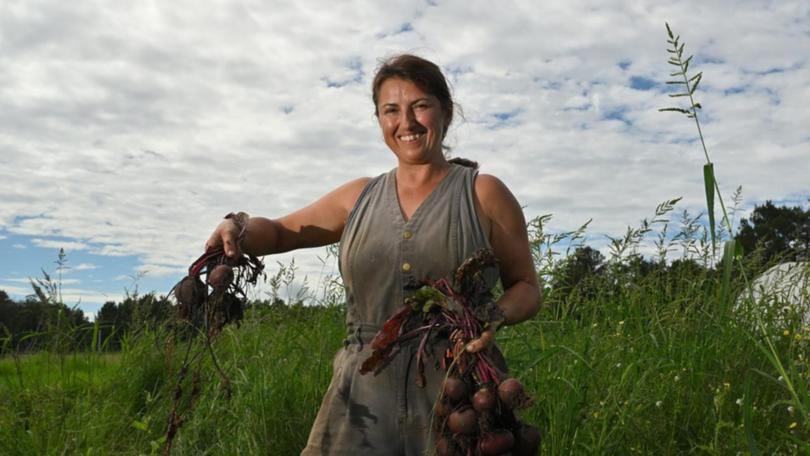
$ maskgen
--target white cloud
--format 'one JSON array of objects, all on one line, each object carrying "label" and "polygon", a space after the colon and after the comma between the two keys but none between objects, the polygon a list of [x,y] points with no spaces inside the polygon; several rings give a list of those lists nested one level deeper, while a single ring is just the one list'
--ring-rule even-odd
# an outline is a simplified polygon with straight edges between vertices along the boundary
[{"label": "white cloud", "polygon": [[27,248],[27,246],[23,244],[16,243],[12,245],[13,248],[22,250]]},{"label": "white cloud", "polygon": [[71,268],[77,271],[86,270],[90,270],[97,269],[97,265],[90,263],[81,263]]},{"label": "white cloud", "polygon": [[[11,283],[19,283],[30,284],[30,278],[7,278],[5,279],[0,279],[0,281]],[[82,281],[78,279],[67,279],[63,278],[60,283],[63,285],[67,285],[78,284]]]},{"label": "white cloud", "polygon": [[[506,182],[526,208],[527,216],[555,213],[553,227],[573,228],[591,217],[593,237],[619,232],[647,216],[662,200],[683,195],[682,207],[703,208],[702,153],[688,120],[656,110],[673,102],[655,85],[650,91],[631,88],[630,77],[667,80],[664,21],[669,21],[696,56],[693,70],[705,72],[698,96],[703,105],[704,132],[725,197],[742,183],[747,206],[768,199],[800,198],[810,193],[806,181],[809,113],[807,109],[810,47],[806,1],[632,1],[506,2],[495,12],[488,1],[447,1],[437,5],[352,1],[305,8],[277,2],[216,2],[203,8],[189,1],[135,4],[123,10],[111,4],[47,1],[0,5],[0,105],[0,201],[0,230],[35,237],[34,245],[112,256],[136,255],[152,277],[179,274],[202,252],[203,243],[223,214],[236,210],[277,217],[306,204],[352,177],[382,173],[396,164],[377,131],[368,89],[378,57],[413,50],[439,63],[449,75],[466,118],[452,128],[448,137],[457,155],[473,158]],[[304,273],[314,278],[321,269],[313,250],[294,253]],[[509,123],[499,124],[493,114],[515,112]]]},{"label": "white cloud", "polygon": [[84,250],[88,248],[87,244],[81,242],[63,241],[45,239],[35,238],[31,240],[32,244],[38,247],[45,248],[64,249],[68,251],[75,250]]},{"label": "white cloud", "polygon": [[182,277],[188,273],[188,269],[183,267],[170,266],[157,264],[148,264],[139,266],[136,270],[137,274],[152,277],[168,277],[173,276]]}]

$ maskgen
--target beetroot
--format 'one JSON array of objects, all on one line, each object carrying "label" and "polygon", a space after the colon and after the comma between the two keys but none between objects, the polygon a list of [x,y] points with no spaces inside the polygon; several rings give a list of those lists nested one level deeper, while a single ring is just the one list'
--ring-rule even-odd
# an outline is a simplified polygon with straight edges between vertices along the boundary
[{"label": "beetroot", "polygon": [[471,408],[467,408],[455,411],[449,415],[447,422],[448,427],[451,432],[455,434],[472,434],[476,432],[478,427],[478,417],[475,411]]},{"label": "beetroot", "polygon": [[491,388],[485,386],[479,389],[474,395],[472,399],[472,404],[474,409],[480,413],[492,410],[496,404],[496,397]]},{"label": "beetroot", "polygon": [[481,456],[496,456],[508,452],[515,445],[515,439],[511,431],[505,430],[499,430],[483,435],[479,441],[478,448]]},{"label": "beetroot", "polygon": [[451,438],[441,437],[437,440],[435,447],[436,453],[439,456],[453,456],[460,455],[458,448]]},{"label": "beetroot", "polygon": [[522,384],[516,378],[507,378],[501,382],[498,388],[498,395],[501,401],[507,408],[512,409],[519,407],[525,400],[525,396]]},{"label": "beetroot", "polygon": [[233,270],[229,265],[221,264],[216,266],[208,273],[207,282],[210,285],[216,290],[227,288],[233,280],[234,276]]},{"label": "beetroot", "polygon": [[467,387],[465,382],[461,379],[457,377],[452,376],[445,379],[444,390],[446,396],[452,404],[456,404],[463,400],[467,395]]},{"label": "beetroot", "polygon": [[538,427],[523,424],[516,434],[515,443],[512,454],[515,456],[534,456],[538,454],[541,436]]},{"label": "beetroot", "polygon": [[178,316],[182,319],[189,319],[195,310],[202,307],[207,297],[207,287],[198,278],[190,276],[186,276],[174,287],[174,294],[179,304],[178,309]]},{"label": "beetroot", "polygon": [[440,401],[435,404],[434,409],[434,414],[439,417],[445,417],[449,415],[452,411],[452,407],[445,401]]}]

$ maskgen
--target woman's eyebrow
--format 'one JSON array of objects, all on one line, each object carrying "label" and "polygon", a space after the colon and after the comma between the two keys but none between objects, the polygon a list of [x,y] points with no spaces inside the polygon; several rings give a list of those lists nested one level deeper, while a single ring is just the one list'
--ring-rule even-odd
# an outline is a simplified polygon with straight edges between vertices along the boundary
[{"label": "woman's eyebrow", "polygon": [[[386,108],[392,107],[396,108],[399,107],[399,103],[395,102],[382,103],[381,108],[385,109]],[[427,97],[423,97],[418,99],[417,99],[410,102],[409,105],[413,105],[422,102],[430,102],[429,98]]]}]

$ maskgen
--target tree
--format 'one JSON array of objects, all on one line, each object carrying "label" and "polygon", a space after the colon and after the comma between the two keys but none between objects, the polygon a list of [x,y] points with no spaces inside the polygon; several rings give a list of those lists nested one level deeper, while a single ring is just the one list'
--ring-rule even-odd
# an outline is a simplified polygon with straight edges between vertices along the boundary
[{"label": "tree", "polygon": [[776,260],[783,261],[805,261],[810,260],[810,209],[804,210],[800,207],[776,206],[770,201],[766,201],[763,205],[755,207],[749,219],[742,219],[736,239],[742,244],[745,254],[749,256],[755,253],[759,256],[765,265]]},{"label": "tree", "polygon": [[550,282],[551,290],[549,294],[550,300],[549,304],[553,306],[561,305],[563,309],[569,309],[569,300],[575,295],[574,301],[580,300],[592,297],[595,293],[596,288],[593,279],[598,276],[605,259],[599,251],[589,246],[580,246],[574,252],[564,259],[555,271]]},{"label": "tree", "polygon": [[11,333],[15,333],[15,321],[17,310],[17,305],[8,295],[4,290],[0,290],[0,337],[4,337],[5,331],[1,328],[3,327]]},{"label": "tree", "polygon": [[605,257],[598,251],[589,246],[581,246],[576,249],[573,254],[569,255],[560,266],[555,278],[556,285],[564,287],[574,287],[585,279],[595,274],[597,270],[605,260]]}]

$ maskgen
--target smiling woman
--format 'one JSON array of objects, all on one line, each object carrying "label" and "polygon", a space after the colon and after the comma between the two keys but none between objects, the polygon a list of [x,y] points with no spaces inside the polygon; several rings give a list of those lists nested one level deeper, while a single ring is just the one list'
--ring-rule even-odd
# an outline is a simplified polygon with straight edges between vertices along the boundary
[{"label": "smiling woman", "polygon": [[[427,280],[450,279],[459,266],[481,249],[490,249],[500,261],[498,271],[485,279],[490,289],[500,277],[505,291],[496,303],[506,324],[516,324],[533,316],[538,311],[539,293],[530,253],[524,218],[518,202],[500,180],[490,175],[478,175],[477,165],[445,159],[442,142],[453,118],[454,105],[444,76],[435,64],[414,55],[400,55],[384,62],[373,79],[372,96],[384,141],[397,159],[397,167],[374,178],[360,178],[344,184],[308,206],[278,219],[249,218],[246,234],[238,244],[239,227],[230,219],[223,221],[208,240],[208,248],[223,245],[228,256],[243,252],[260,255],[340,242],[340,269],[346,289],[348,336],[333,362],[333,376],[311,431],[304,455],[353,455],[361,451],[370,455],[421,455],[433,446],[430,425],[437,393],[441,390],[445,370],[437,366],[417,373],[417,347],[405,343],[391,361],[371,375],[362,375],[358,368],[372,354],[372,339],[389,317],[401,310],[405,299],[412,295],[415,285]],[[465,340],[468,352],[486,351],[502,371],[507,368],[493,341],[496,325],[492,325],[476,340]],[[439,359],[444,347],[437,343],[431,359]],[[414,379],[424,374],[424,380],[418,386]]]}]

